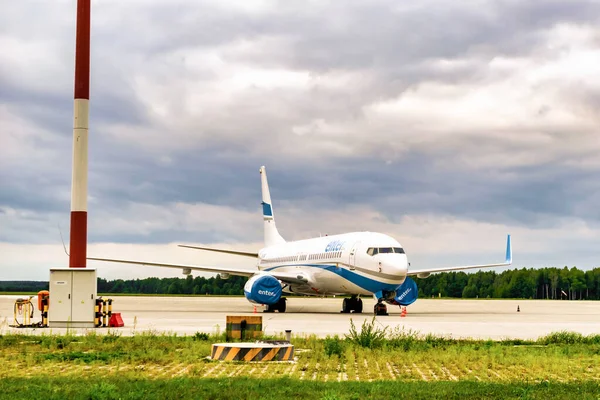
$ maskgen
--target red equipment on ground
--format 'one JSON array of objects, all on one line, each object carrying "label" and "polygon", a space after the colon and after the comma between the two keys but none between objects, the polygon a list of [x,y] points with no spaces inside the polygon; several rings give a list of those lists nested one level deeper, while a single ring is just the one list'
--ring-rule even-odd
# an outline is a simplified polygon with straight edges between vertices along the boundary
[{"label": "red equipment on ground", "polygon": [[124,325],[124,323],[121,317],[121,313],[112,313],[112,314],[109,321],[109,327],[123,327]]}]

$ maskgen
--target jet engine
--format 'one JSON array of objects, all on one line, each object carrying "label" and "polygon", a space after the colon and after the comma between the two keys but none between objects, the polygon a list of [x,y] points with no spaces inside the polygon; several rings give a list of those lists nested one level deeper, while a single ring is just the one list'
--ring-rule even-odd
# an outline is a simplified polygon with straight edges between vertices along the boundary
[{"label": "jet engine", "polygon": [[403,283],[397,289],[394,297],[386,301],[390,304],[402,306],[407,306],[413,303],[417,300],[418,294],[418,289],[415,281],[408,276]]},{"label": "jet engine", "polygon": [[247,300],[254,304],[261,305],[272,305],[278,303],[282,294],[282,287],[279,281],[271,275],[254,275],[246,283],[244,287],[244,293]]}]

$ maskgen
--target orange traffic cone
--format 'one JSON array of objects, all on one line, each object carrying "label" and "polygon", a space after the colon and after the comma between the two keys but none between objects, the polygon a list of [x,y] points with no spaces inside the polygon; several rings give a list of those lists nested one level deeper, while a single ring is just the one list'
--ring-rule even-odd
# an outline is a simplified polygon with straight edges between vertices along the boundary
[{"label": "orange traffic cone", "polygon": [[254,305],[253,313],[257,313],[256,305],[255,307]]},{"label": "orange traffic cone", "polygon": [[407,313],[406,307],[403,307],[401,313],[401,317],[405,317]]}]

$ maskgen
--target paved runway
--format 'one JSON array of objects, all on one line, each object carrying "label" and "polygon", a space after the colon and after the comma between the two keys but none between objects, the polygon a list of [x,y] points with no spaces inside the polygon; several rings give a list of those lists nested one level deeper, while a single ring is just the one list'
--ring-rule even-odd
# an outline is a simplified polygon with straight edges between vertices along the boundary
[{"label": "paved runway", "polygon": [[[462,337],[501,339],[508,338],[532,339],[553,332],[563,330],[579,332],[583,334],[600,334],[600,301],[505,300],[462,300],[420,299],[408,308],[408,315],[402,318],[398,307],[388,306],[389,316],[380,316],[376,318],[380,325],[416,330],[424,334],[429,333],[457,338]],[[210,333],[225,330],[225,315],[253,314],[253,306],[242,297],[155,297],[113,296],[113,312],[120,312],[126,327],[116,329],[127,335],[148,330],[189,335],[198,331]],[[281,333],[290,328],[295,336],[314,334],[321,337],[334,334],[343,335],[349,331],[351,318],[358,327],[366,319],[372,319],[373,299],[363,299],[365,314],[340,314],[342,298],[288,298],[287,313],[262,313],[259,306],[258,311],[263,317],[263,328],[266,334]],[[66,329],[12,329],[7,326],[13,323],[13,303],[18,296],[0,296],[0,334],[12,331],[44,333],[64,333]],[[40,315],[37,309],[33,321],[40,321]],[[106,332],[107,328],[94,329],[99,333]],[[78,333],[84,333],[85,329],[77,329]]]}]

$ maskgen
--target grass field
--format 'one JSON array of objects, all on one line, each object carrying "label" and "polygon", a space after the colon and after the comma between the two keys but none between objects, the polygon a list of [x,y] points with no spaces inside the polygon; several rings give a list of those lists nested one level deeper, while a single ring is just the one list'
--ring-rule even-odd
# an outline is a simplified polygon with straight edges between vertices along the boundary
[{"label": "grass field", "polygon": [[21,399],[43,398],[48,399],[177,399],[185,398],[204,399],[298,399],[335,400],[350,399],[354,400],[375,399],[532,399],[559,399],[598,400],[598,386],[592,383],[561,383],[547,382],[539,384],[517,382],[509,384],[493,383],[482,383],[469,381],[453,382],[402,382],[396,381],[365,383],[353,382],[342,383],[332,382],[304,382],[288,378],[268,379],[268,380],[245,378],[227,379],[205,379],[185,377],[166,379],[146,379],[117,377],[106,379],[93,379],[88,377],[72,378],[53,377],[49,378],[30,378],[26,380],[15,378],[1,379],[0,384],[0,398]]},{"label": "grass field", "polygon": [[126,337],[113,332],[81,336],[19,335],[0,336],[0,398],[31,398],[43,393],[46,398],[256,398],[305,398],[309,389],[313,399],[379,398],[390,395],[396,398],[554,398],[600,399],[600,335],[586,337],[573,333],[560,332],[535,341],[493,341],[455,340],[403,331],[383,332],[367,323],[351,332],[347,338],[318,339],[314,337],[294,338],[296,362],[269,363],[216,362],[208,359],[212,342],[223,341],[222,335],[197,334],[185,337],[145,332]]}]

